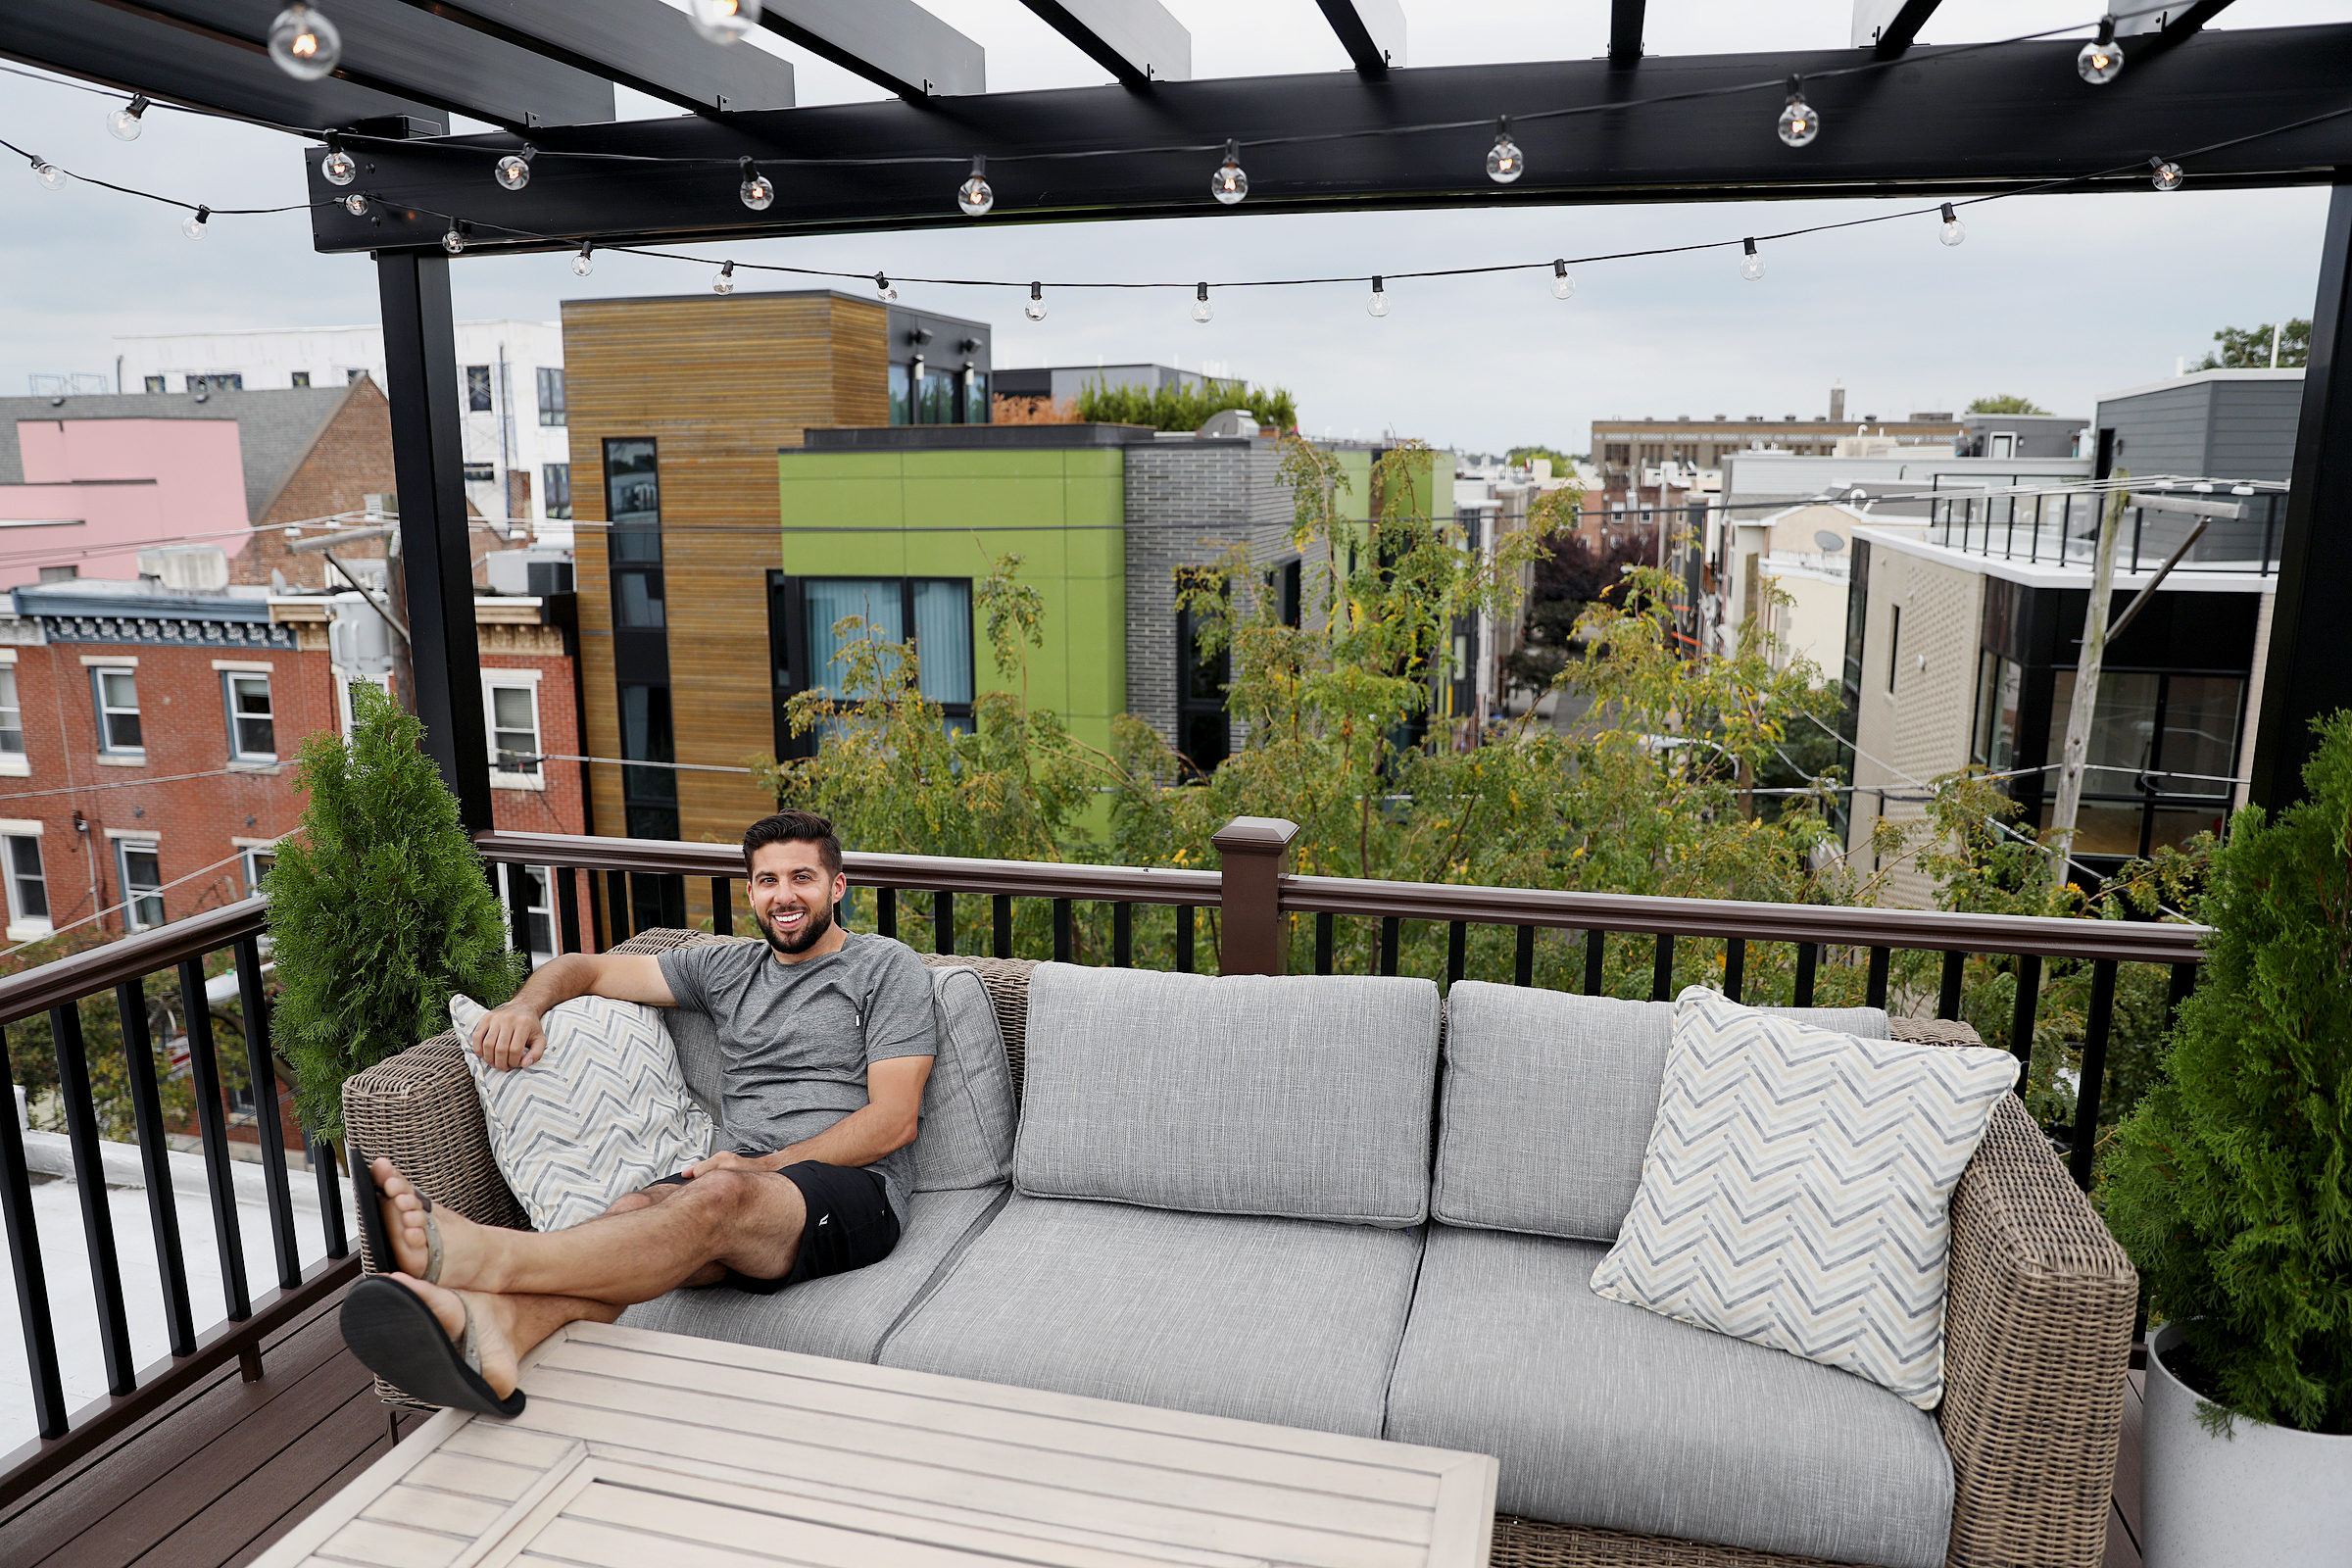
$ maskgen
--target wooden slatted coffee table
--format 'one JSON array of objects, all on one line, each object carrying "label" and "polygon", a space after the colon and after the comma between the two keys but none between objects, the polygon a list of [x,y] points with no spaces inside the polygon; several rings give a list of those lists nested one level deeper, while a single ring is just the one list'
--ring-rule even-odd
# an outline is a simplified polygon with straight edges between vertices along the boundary
[{"label": "wooden slatted coffee table", "polygon": [[355,1563],[400,1568],[492,1568],[545,1562],[661,1568],[777,1563],[865,1568],[968,1568],[979,1562],[1080,1568],[1484,1568],[1492,1528],[1497,1465],[1491,1457],[1046,1393],[618,1327],[575,1324],[526,1357],[527,1410],[511,1423],[442,1411],[308,1519],[261,1560],[264,1568]]}]

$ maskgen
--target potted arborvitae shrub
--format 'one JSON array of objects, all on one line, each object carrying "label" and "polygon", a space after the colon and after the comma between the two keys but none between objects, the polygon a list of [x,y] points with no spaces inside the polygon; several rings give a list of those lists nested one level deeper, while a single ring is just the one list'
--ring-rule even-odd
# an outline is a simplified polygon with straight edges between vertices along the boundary
[{"label": "potted arborvitae shrub", "polygon": [[2214,858],[2202,916],[2214,929],[2200,986],[2182,1005],[2160,1081],[2117,1131],[2103,1173],[2106,1218],[2141,1272],[2160,1330],[2150,1340],[2143,1456],[2143,1551],[2148,1568],[2289,1567],[2352,1562],[2352,712],[2318,725],[2320,744],[2303,774],[2307,799],[2271,817],[2248,808]]},{"label": "potted arborvitae shrub", "polygon": [[519,987],[525,960],[507,947],[507,924],[480,858],[461,825],[456,801],[418,746],[423,726],[369,683],[354,683],[352,732],[347,740],[324,731],[304,742],[295,783],[308,797],[300,833],[282,842],[266,883],[273,956],[283,991],[272,1018],[272,1040],[299,1075],[301,1111],[308,1125],[340,1140],[342,1084],[350,1075],[447,1028],[449,998],[459,991],[496,1006]]}]

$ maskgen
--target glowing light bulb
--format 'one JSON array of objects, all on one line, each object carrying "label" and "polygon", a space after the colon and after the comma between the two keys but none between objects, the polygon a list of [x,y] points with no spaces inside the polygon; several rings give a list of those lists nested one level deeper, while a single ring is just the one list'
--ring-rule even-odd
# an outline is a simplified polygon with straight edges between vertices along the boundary
[{"label": "glowing light bulb", "polygon": [[1791,75],[1788,82],[1788,93],[1784,110],[1778,120],[1778,135],[1788,146],[1800,147],[1810,144],[1818,136],[1820,128],[1819,117],[1803,99],[1799,77]]},{"label": "glowing light bulb", "polygon": [[1042,298],[1042,283],[1032,281],[1030,299],[1023,307],[1025,317],[1032,321],[1041,321],[1047,318],[1048,309]]},{"label": "glowing light bulb", "polygon": [[896,302],[899,298],[899,292],[885,274],[878,271],[874,276],[878,297],[885,302]]},{"label": "glowing light bulb", "polygon": [[1238,142],[1230,139],[1226,145],[1223,162],[1211,176],[1210,192],[1219,203],[1230,206],[1241,202],[1248,194],[1249,178],[1238,163]]},{"label": "glowing light bulb", "polygon": [[720,45],[732,44],[748,34],[759,23],[762,8],[760,0],[691,0],[689,15],[694,26],[706,39]]},{"label": "glowing light bulb", "polygon": [[1376,274],[1372,280],[1372,289],[1367,306],[1368,314],[1375,318],[1384,318],[1390,314],[1390,305],[1385,290],[1385,282],[1382,276]]},{"label": "glowing light bulb", "polygon": [[202,242],[208,235],[208,221],[212,211],[207,207],[200,206],[181,224],[183,234],[190,240]]},{"label": "glowing light bulb", "polygon": [[36,177],[46,190],[56,191],[63,188],[71,177],[62,169],[35,156],[29,161]]},{"label": "glowing light bulb", "polygon": [[1192,318],[1197,322],[1205,324],[1213,318],[1213,311],[1208,298],[1208,285],[1203,281],[1198,284],[1196,301],[1191,311]]},{"label": "glowing light bulb", "polygon": [[353,216],[365,216],[368,209],[368,200],[366,195],[356,192],[342,199],[342,206]]},{"label": "glowing light bulb", "polygon": [[467,242],[465,223],[454,220],[440,242],[446,252],[452,255],[460,254],[465,250]]},{"label": "glowing light bulb", "polygon": [[2103,18],[2096,38],[2082,47],[2077,58],[2078,73],[2085,82],[2101,84],[2114,80],[2125,65],[2124,51],[2115,41],[2114,17]]},{"label": "glowing light bulb", "polygon": [[526,145],[520,153],[502,156],[495,165],[494,177],[501,186],[510,191],[519,191],[528,185],[532,176],[531,161],[535,156],[536,149]]},{"label": "glowing light bulb", "polygon": [[274,18],[268,36],[268,51],[280,70],[299,80],[318,80],[329,74],[339,62],[341,43],[338,29],[326,18],[300,0],[295,0]]},{"label": "glowing light bulb", "polygon": [[1964,242],[1966,237],[1965,227],[1957,217],[1953,205],[1949,202],[1941,204],[1941,223],[1938,236],[1941,244],[1948,247],[1958,246]]},{"label": "glowing light bulb", "polygon": [[1554,262],[1554,276],[1549,285],[1551,294],[1558,299],[1567,301],[1574,293],[1574,281],[1570,275],[1564,259]]},{"label": "glowing light bulb", "polygon": [[591,275],[594,270],[592,242],[583,241],[570,265],[572,272],[577,276],[584,277]]},{"label": "glowing light bulb", "polygon": [[1765,272],[1765,262],[1757,252],[1756,242],[1751,238],[1743,240],[1744,252],[1740,270],[1742,277],[1750,281],[1760,280]]},{"label": "glowing light bulb", "polygon": [[723,263],[721,269],[712,276],[711,287],[714,293],[722,296],[731,294],[736,286],[733,276],[734,264],[731,260]]},{"label": "glowing light bulb", "polygon": [[338,138],[330,133],[327,137],[327,151],[320,165],[320,175],[330,184],[347,187],[357,178],[358,165],[343,149]]},{"label": "glowing light bulb", "polygon": [[143,114],[150,106],[150,100],[143,95],[134,95],[125,105],[109,116],[108,128],[117,139],[127,142],[137,140],[143,130]]},{"label": "glowing light bulb", "polygon": [[2152,156],[2149,162],[2151,172],[2151,183],[2158,191],[2171,191],[2179,189],[2184,180],[2184,172],[2178,164]]},{"label": "glowing light bulb", "polygon": [[984,176],[985,157],[976,155],[973,160],[971,173],[958,188],[956,195],[957,205],[965,216],[975,218],[987,215],[994,207],[993,190]]},{"label": "glowing light bulb", "polygon": [[1495,140],[1486,159],[1486,172],[1494,182],[1506,184],[1516,181],[1525,172],[1524,154],[1509,134],[1507,117],[1497,117]]},{"label": "glowing light bulb", "polygon": [[746,208],[755,211],[764,211],[774,202],[775,189],[772,183],[758,171],[755,161],[747,157],[739,160],[740,184],[738,197]]}]

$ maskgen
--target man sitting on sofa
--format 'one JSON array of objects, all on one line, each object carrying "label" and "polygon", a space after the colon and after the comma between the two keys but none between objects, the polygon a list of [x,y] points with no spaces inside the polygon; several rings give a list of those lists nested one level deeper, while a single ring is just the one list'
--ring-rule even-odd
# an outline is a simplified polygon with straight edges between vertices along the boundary
[{"label": "man sitting on sofa", "polygon": [[567,1322],[612,1321],[623,1307],[685,1286],[723,1286],[760,1294],[880,1261],[899,1241],[911,1142],[935,1051],[932,984],[912,950],[889,938],[846,932],[832,917],[847,889],[839,843],[823,816],[788,810],[757,821],[744,836],[749,904],[767,944],[708,944],[650,955],[564,955],[537,970],[514,999],[481,1018],[469,1045],[481,1060],[506,1071],[532,1064],[549,1047],[540,1019],[555,1004],[584,995],[707,1011],[714,1019],[725,1064],[723,1151],[614,1203],[597,1220],[546,1234],[479,1225],[430,1202],[384,1158],[368,1166],[376,1200],[358,1205],[375,1260],[400,1270],[364,1279],[346,1298],[341,1321],[348,1344],[368,1367],[421,1400],[495,1414],[518,1413],[517,1358]]}]

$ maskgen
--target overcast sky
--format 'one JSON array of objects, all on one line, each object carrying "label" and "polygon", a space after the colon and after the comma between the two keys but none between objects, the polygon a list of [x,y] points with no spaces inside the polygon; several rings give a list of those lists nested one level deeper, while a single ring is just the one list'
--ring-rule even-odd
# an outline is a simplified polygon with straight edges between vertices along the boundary
[{"label": "overcast sky", "polygon": [[[1596,416],[1825,414],[1832,381],[1845,384],[1849,416],[1899,416],[2005,391],[2085,416],[2101,393],[2165,377],[2208,349],[2215,328],[2310,315],[2326,191],[2198,192],[2193,179],[2179,193],[2018,198],[1970,210],[1966,245],[1945,249],[1927,218],[1776,244],[1763,281],[1744,282],[1727,252],[1582,268],[1573,301],[1555,302],[1536,274],[1396,284],[1387,319],[1368,318],[1360,284],[1291,294],[1228,292],[1207,327],[1188,319],[1189,299],[1165,294],[1059,295],[1044,324],[1023,319],[1019,295],[908,287],[906,302],[993,321],[998,366],[1158,360],[1290,387],[1309,433],[1404,434],[1470,451],[1533,442],[1583,452]],[[1638,249],[1859,216],[1875,203],[1672,205],[1210,219],[1031,227],[997,218],[929,232],[730,245],[738,259],[946,275],[1142,277],[1386,271]],[[23,394],[28,372],[113,372],[112,334],[372,322],[373,272],[365,258],[313,255],[304,214],[215,220],[207,243],[182,238],[179,212],[78,182],[52,194],[22,170],[0,169],[0,392]],[[78,172],[226,209],[302,202],[300,143],[275,133],[159,109],[135,144],[106,134],[107,101],[64,85],[0,75],[0,135]],[[1605,50],[1608,0],[1405,0],[1411,65],[1589,58]],[[558,256],[468,260],[454,267],[459,317],[554,319],[563,297],[700,292],[711,269],[607,255],[584,281]],[[1193,32],[1197,76],[1346,69],[1314,0],[1164,0]],[[1650,52],[1690,54],[1846,44],[1848,0],[1663,0],[1650,8]],[[992,90],[1096,85],[1108,78],[1014,0],[926,0],[930,9],[984,45]],[[1925,41],[1950,43],[2019,34],[2098,10],[2020,0],[1945,0]],[[2221,20],[2231,27],[2352,20],[2352,0],[2240,0]],[[874,98],[877,88],[777,41],[796,66],[803,105]],[[623,92],[626,118],[675,113]]]}]

